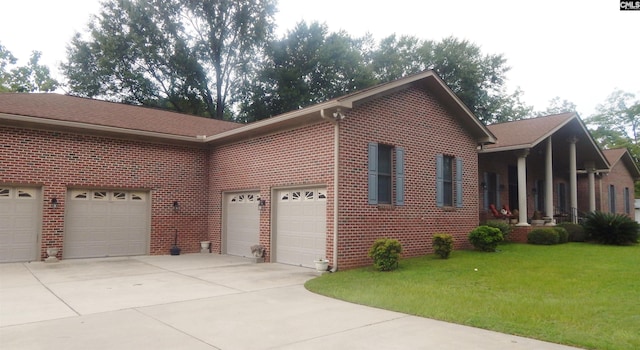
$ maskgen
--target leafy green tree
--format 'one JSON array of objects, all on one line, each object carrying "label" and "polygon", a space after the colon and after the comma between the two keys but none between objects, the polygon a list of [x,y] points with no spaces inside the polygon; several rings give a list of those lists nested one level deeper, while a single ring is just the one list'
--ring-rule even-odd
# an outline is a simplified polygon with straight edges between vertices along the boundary
[{"label": "leafy green tree", "polygon": [[549,101],[549,106],[543,111],[539,111],[535,113],[538,116],[544,116],[548,115],[559,114],[567,112],[576,112],[577,106],[572,102],[565,99],[561,99],[561,98],[557,96]]},{"label": "leafy green tree", "polygon": [[382,39],[377,49],[371,55],[371,65],[376,78],[383,82],[392,80],[427,69],[433,69],[474,113],[483,121],[488,124],[525,118],[531,115],[532,107],[525,105],[521,100],[522,91],[518,89],[509,95],[505,89],[506,75],[510,68],[506,64],[506,59],[501,55],[482,54],[480,47],[466,40],[462,40],[452,37],[445,38],[438,42],[419,39],[411,36],[404,36],[398,37],[392,35],[386,38]]},{"label": "leafy green tree", "polygon": [[242,106],[242,117],[248,121],[261,119],[324,101],[374,84],[375,81],[364,63],[363,50],[366,39],[351,38],[346,32],[329,33],[326,25],[315,22],[309,24],[301,22],[281,39],[271,42],[266,50],[266,58],[257,80],[245,87],[245,101]]},{"label": "leafy green tree", "polygon": [[[593,136],[603,148],[619,148],[624,147],[628,148],[637,165],[640,166],[640,101],[635,94],[616,89],[607,99],[605,102],[596,107],[596,113],[585,120],[586,124],[591,127],[591,132]],[[636,182],[635,189],[636,198],[640,197],[640,182]]]},{"label": "leafy green tree", "polygon": [[68,60],[62,66],[71,92],[78,95],[105,98],[128,103],[154,106],[221,119],[229,116],[233,102],[230,97],[236,95],[242,82],[252,77],[252,62],[259,54],[273,31],[276,0],[230,1],[226,0],[109,0],[102,3],[101,13],[93,18],[89,26],[88,40],[77,32],[67,49]]},{"label": "leafy green tree", "polygon": [[51,77],[50,71],[48,67],[39,63],[41,55],[40,51],[33,51],[27,65],[14,67],[9,70],[9,67],[16,65],[17,59],[4,46],[0,44],[0,92],[45,92],[54,91],[59,85],[57,81]]}]

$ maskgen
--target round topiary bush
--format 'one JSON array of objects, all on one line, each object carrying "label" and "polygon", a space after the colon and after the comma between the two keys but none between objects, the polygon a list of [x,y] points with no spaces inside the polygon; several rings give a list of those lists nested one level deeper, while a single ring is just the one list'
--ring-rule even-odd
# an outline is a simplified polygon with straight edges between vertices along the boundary
[{"label": "round topiary bush", "polygon": [[388,271],[395,270],[398,266],[398,261],[403,248],[397,239],[382,238],[375,241],[370,250],[369,255],[374,261],[374,267],[380,271]]},{"label": "round topiary bush", "polygon": [[533,230],[527,235],[527,239],[528,243],[532,244],[545,245],[553,245],[559,243],[559,235],[557,231],[553,228],[539,228]]},{"label": "round topiary bush", "polygon": [[500,229],[484,225],[476,228],[469,234],[468,238],[472,245],[476,248],[482,251],[491,252],[495,252],[498,244],[504,240],[504,237]]},{"label": "round topiary bush", "polygon": [[443,259],[447,259],[450,255],[453,249],[453,239],[452,235],[444,233],[438,233],[433,235],[433,245],[434,251],[436,255]]},{"label": "round topiary bush", "polygon": [[586,234],[582,225],[569,222],[564,222],[557,225],[556,227],[562,227],[566,229],[569,235],[568,240],[571,242],[586,242]]},{"label": "round topiary bush", "polygon": [[507,221],[503,220],[489,220],[483,225],[487,226],[497,228],[501,230],[503,237],[504,240],[506,240],[508,236],[508,235],[512,230],[513,229],[511,225],[509,225]]},{"label": "round topiary bush", "polygon": [[552,228],[557,232],[559,239],[558,243],[562,244],[563,243],[567,243],[569,240],[569,234],[567,230],[563,227],[560,226],[556,226]]}]

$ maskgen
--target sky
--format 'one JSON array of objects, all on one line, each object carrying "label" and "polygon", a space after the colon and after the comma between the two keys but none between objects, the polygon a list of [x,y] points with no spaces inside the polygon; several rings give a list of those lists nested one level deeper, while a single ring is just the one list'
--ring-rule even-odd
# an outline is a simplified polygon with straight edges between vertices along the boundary
[{"label": "sky", "polygon": [[[524,92],[523,101],[537,110],[545,110],[555,96],[576,103],[578,112],[583,119],[594,113],[597,105],[603,103],[615,89],[632,92],[640,99],[640,11],[620,11],[619,0],[588,0],[574,1],[540,0],[526,2],[509,0],[458,0],[454,1],[410,0],[279,0],[276,18],[278,36],[282,36],[301,20],[326,23],[330,31],[344,30],[354,36],[362,36],[370,32],[376,40],[392,35],[412,35],[423,39],[436,41],[449,36],[466,39],[480,46],[484,54],[503,54],[511,68],[507,75],[507,87],[511,91],[518,87]],[[46,64],[60,80],[57,66],[66,59],[66,46],[75,32],[85,30],[92,14],[98,14],[100,0],[2,0],[0,26],[0,42],[19,59],[18,65],[26,64],[32,50],[42,51],[41,63]]]}]

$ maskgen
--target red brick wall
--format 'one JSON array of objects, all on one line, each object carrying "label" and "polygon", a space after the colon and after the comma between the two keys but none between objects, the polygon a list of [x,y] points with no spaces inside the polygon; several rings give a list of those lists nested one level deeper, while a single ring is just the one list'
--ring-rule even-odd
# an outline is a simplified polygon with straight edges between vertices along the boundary
[{"label": "red brick wall", "polygon": [[[151,211],[150,254],[167,254],[173,242],[173,232],[177,228],[179,232],[179,244],[183,252],[199,252],[199,241],[206,237],[207,227],[206,214],[207,210],[205,180],[207,165],[206,150],[73,134],[0,127],[3,138],[0,150],[0,183],[15,185],[33,185],[42,188],[43,212],[41,247],[41,257],[46,257],[47,246],[60,248],[60,257],[63,253],[65,200],[67,189],[79,187],[101,189],[135,189],[151,191]],[[177,200],[182,208],[176,214],[172,209],[172,203]],[[55,196],[59,202],[58,208],[53,209],[48,205]]]},{"label": "red brick wall", "polygon": [[272,205],[271,190],[279,187],[305,185],[319,185],[327,187],[327,243],[326,250],[328,258],[333,256],[333,162],[334,128],[332,124],[322,120],[318,114],[318,124],[261,137],[242,142],[217,147],[212,150],[209,157],[210,168],[208,205],[212,208],[208,219],[210,229],[209,233],[213,252],[222,252],[222,193],[246,190],[260,190],[261,199],[266,199],[266,206],[260,211],[260,242],[266,249],[266,262],[271,260],[271,231]]},{"label": "red brick wall", "polygon": [[[367,252],[376,239],[384,237],[397,238],[403,246],[405,257],[420,255],[432,252],[432,234],[443,232],[454,235],[456,249],[468,248],[467,234],[478,224],[478,192],[476,143],[450,114],[433,96],[419,89],[408,89],[370,102],[350,111],[341,126],[339,199],[340,203],[339,226],[339,267],[346,268],[371,264]],[[368,204],[367,185],[367,149],[369,141],[405,148],[405,206],[380,206]],[[463,199],[464,207],[444,209],[436,207],[436,157],[438,153],[462,158],[464,171]]]},{"label": "red brick wall", "polygon": [[[634,218],[634,183],[631,174],[623,162],[619,160],[608,174],[603,175],[601,178],[601,190],[597,189],[596,193],[601,195],[599,211],[610,212],[609,197],[609,186],[614,184],[615,188],[616,213],[628,215],[625,213],[624,192],[625,187],[629,189],[629,201],[628,206],[630,209],[630,217]],[[596,182],[596,187],[598,187],[598,182]]]}]

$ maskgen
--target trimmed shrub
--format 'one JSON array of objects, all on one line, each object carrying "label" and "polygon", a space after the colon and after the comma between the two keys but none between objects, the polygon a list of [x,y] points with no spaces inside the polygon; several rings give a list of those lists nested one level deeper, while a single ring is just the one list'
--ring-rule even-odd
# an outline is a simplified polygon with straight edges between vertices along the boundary
[{"label": "trimmed shrub", "polygon": [[553,245],[559,243],[559,235],[557,231],[553,228],[539,228],[535,229],[528,233],[527,238],[528,243],[532,244],[545,245]]},{"label": "trimmed shrub", "polygon": [[564,222],[557,225],[556,227],[561,227],[567,230],[569,236],[568,240],[571,242],[586,242],[586,234],[582,225],[577,224],[569,222]]},{"label": "trimmed shrub", "polygon": [[489,220],[483,225],[487,226],[497,228],[502,232],[503,238],[505,240],[507,239],[508,235],[512,230],[513,229],[511,225],[509,225],[507,221],[503,220]]},{"label": "trimmed shrub", "polygon": [[625,215],[619,214],[598,212],[596,211],[587,214],[583,225],[588,238],[592,239],[600,243],[610,245],[628,245],[638,243],[640,224]]},{"label": "trimmed shrub", "polygon": [[469,234],[468,238],[472,245],[476,248],[482,251],[491,252],[495,252],[498,244],[504,240],[504,237],[500,229],[484,225],[476,228]]},{"label": "trimmed shrub", "polygon": [[567,243],[569,239],[569,235],[568,231],[564,228],[560,226],[554,226],[553,229],[557,232],[559,239],[558,243],[562,244],[563,243]]},{"label": "trimmed shrub", "polygon": [[443,259],[447,259],[450,255],[453,250],[453,239],[452,235],[444,233],[438,233],[433,235],[433,247],[436,255]]},{"label": "trimmed shrub", "polygon": [[374,261],[374,267],[380,271],[388,271],[395,270],[398,266],[398,261],[403,248],[397,239],[382,238],[375,241],[370,250],[369,255]]}]

